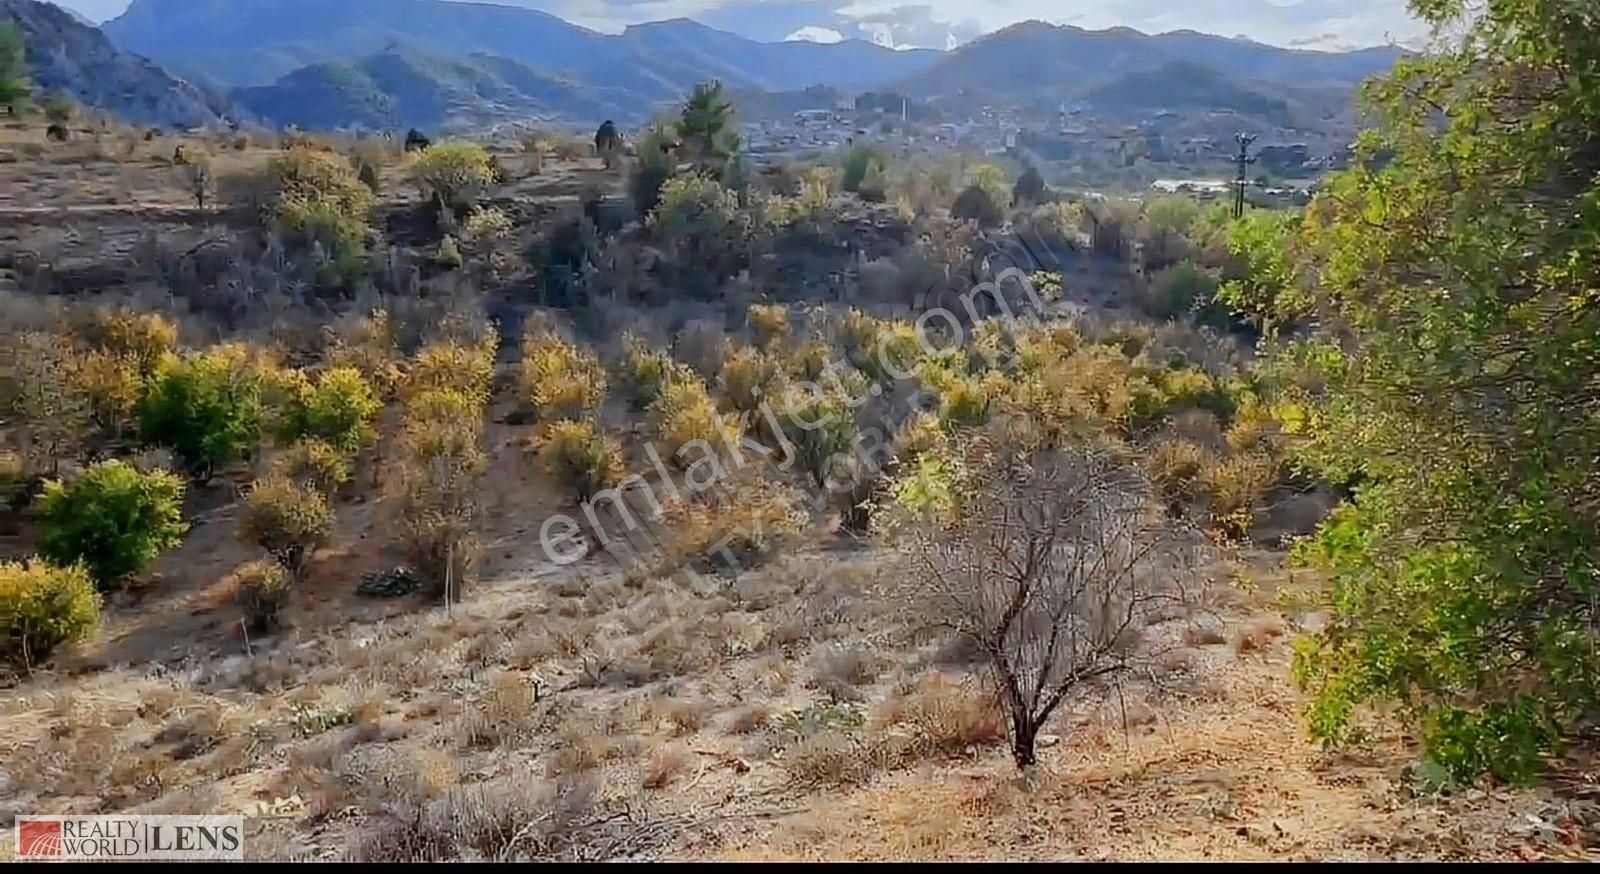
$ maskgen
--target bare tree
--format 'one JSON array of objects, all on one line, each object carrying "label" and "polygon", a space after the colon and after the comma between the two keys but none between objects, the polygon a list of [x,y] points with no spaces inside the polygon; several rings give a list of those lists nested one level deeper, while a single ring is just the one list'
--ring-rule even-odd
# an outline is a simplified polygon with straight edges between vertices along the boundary
[{"label": "bare tree", "polygon": [[215,182],[209,158],[202,156],[198,158],[190,158],[184,163],[180,165],[184,183],[195,200],[197,209],[204,213],[207,196],[213,190]]},{"label": "bare tree", "polygon": [[1136,471],[1088,448],[1069,448],[1018,458],[988,460],[973,474],[955,521],[914,530],[908,545],[913,561],[908,605],[933,625],[953,631],[981,652],[993,672],[1001,704],[1010,720],[1013,760],[1025,772],[1036,763],[1035,744],[1040,730],[1069,694],[1085,683],[1125,671],[1140,651],[1140,637],[1156,603],[1179,593],[1190,547],[1151,504],[1146,485]]}]

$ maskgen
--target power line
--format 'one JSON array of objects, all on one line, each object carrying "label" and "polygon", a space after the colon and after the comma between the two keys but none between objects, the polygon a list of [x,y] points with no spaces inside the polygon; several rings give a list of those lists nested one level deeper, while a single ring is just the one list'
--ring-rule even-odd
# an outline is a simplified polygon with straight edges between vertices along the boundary
[{"label": "power line", "polygon": [[1247,172],[1248,166],[1256,161],[1256,157],[1250,156],[1248,152],[1250,146],[1256,139],[1258,135],[1241,132],[1235,135],[1235,139],[1239,146],[1237,161],[1238,170],[1236,182],[1236,198],[1233,213],[1235,218],[1241,218],[1244,212],[1246,191],[1248,183]]}]

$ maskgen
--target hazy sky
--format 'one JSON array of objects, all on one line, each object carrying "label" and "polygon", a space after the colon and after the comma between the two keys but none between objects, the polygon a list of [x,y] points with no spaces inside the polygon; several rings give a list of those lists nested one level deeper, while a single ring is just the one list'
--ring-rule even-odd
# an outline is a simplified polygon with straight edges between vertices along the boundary
[{"label": "hazy sky", "polygon": [[[1187,28],[1229,36],[1240,35],[1279,45],[1336,48],[1415,42],[1424,31],[1406,12],[1406,0],[911,0],[595,0],[497,0],[501,3],[543,9],[563,18],[601,31],[616,31],[629,24],[685,16],[756,39],[806,38],[822,41],[855,37],[901,47],[918,46],[945,47],[1022,20],[1037,19],[1092,28],[1125,25],[1152,32]],[[128,0],[55,0],[97,21],[117,15],[128,4]]]}]

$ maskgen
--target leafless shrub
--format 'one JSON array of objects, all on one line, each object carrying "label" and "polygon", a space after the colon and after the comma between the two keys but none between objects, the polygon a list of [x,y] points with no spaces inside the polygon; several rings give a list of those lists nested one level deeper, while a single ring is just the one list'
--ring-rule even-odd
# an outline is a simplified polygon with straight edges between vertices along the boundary
[{"label": "leafless shrub", "polygon": [[783,763],[791,781],[798,785],[811,787],[861,784],[870,779],[873,773],[873,751],[861,738],[841,730],[829,729],[815,733],[801,740],[784,753]]},{"label": "leafless shrub", "polygon": [[365,837],[352,855],[362,861],[432,861],[469,858],[499,861],[556,857],[569,848],[578,826],[590,821],[595,801],[595,787],[587,781],[560,781],[546,784],[516,775],[488,782],[456,788],[410,816],[397,817]]},{"label": "leafless shrub", "polygon": [[763,707],[757,706],[749,706],[735,712],[728,721],[726,731],[731,734],[751,734],[766,727],[770,718],[768,711]]},{"label": "leafless shrub", "polygon": [[943,675],[933,673],[902,694],[893,696],[878,707],[873,720],[879,730],[888,733],[901,733],[908,742],[900,745],[899,752],[921,758],[964,752],[967,748],[989,746],[1004,737],[1004,731],[994,697]]},{"label": "leafless shrub", "polygon": [[816,652],[811,661],[812,678],[810,685],[820,690],[836,701],[845,702],[861,701],[862,697],[857,687],[871,683],[877,678],[881,663],[874,655],[858,647],[824,646]]},{"label": "leafless shrub", "polygon": [[1086,683],[1122,672],[1143,655],[1138,644],[1152,610],[1188,572],[1186,542],[1163,524],[1138,473],[1089,448],[1071,448],[1027,457],[980,455],[955,521],[913,529],[907,546],[912,559],[908,599],[928,622],[970,639],[985,655],[1010,724],[1013,758],[1020,769],[1035,765],[1035,738],[1066,696]]},{"label": "leafless shrub", "polygon": [[672,352],[677,359],[692,368],[707,380],[714,380],[720,372],[728,351],[729,341],[724,330],[721,326],[705,320],[689,322],[674,338]]},{"label": "leafless shrub", "polygon": [[641,776],[641,785],[647,789],[662,789],[690,768],[691,755],[681,747],[674,745],[668,745],[655,751],[646,763]]},{"label": "leafless shrub", "polygon": [[1227,639],[1222,630],[1214,623],[1194,623],[1185,628],[1182,637],[1184,644],[1191,647],[1212,646],[1223,644]]}]

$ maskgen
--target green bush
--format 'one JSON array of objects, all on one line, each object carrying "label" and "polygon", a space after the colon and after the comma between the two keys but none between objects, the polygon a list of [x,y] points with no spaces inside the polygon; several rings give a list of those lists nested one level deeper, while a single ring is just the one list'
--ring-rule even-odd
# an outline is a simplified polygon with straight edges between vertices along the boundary
[{"label": "green bush", "polygon": [[866,145],[855,145],[849,151],[844,159],[841,177],[841,187],[845,192],[858,192],[867,176],[870,168],[874,163],[878,166],[880,174],[887,165],[887,159],[880,149]]},{"label": "green bush", "polygon": [[958,220],[975,222],[981,227],[991,227],[998,226],[1004,218],[1003,210],[996,202],[990,192],[976,184],[972,184],[963,189],[958,195],[951,208],[951,215]]},{"label": "green bush", "polygon": [[790,393],[783,408],[785,419],[781,424],[801,466],[819,487],[826,485],[832,461],[836,456],[850,452],[858,433],[851,409],[844,399],[832,394],[823,394],[796,389]]},{"label": "green bush", "polygon": [[280,475],[269,475],[256,483],[245,501],[240,522],[240,537],[246,541],[262,547],[288,572],[298,579],[308,554],[326,539],[331,526],[332,516],[326,497],[315,489]]},{"label": "green bush", "polygon": [[168,447],[194,470],[206,473],[216,464],[245,456],[260,439],[263,425],[262,377],[246,348],[230,344],[185,357],[166,360],[157,371],[137,409],[140,438],[147,443]]},{"label": "green bush", "polygon": [[0,660],[26,667],[39,663],[59,644],[85,639],[99,623],[101,600],[86,570],[80,566],[61,568],[38,561],[24,563],[0,562]]},{"label": "green bush", "polygon": [[42,531],[40,551],[45,558],[60,566],[82,563],[99,587],[110,588],[143,571],[162,551],[179,543],[186,528],[182,520],[183,481],[164,471],[144,473],[123,461],[113,460],[97,464],[69,484],[49,482],[37,508]]},{"label": "green bush", "polygon": [[668,179],[660,189],[660,201],[648,220],[648,226],[667,241],[686,245],[696,255],[713,248],[717,243],[733,243],[741,230],[741,223],[748,218],[741,209],[737,194],[712,177],[696,174],[687,174]]},{"label": "green bush", "polygon": [[1189,262],[1182,262],[1157,275],[1149,288],[1144,308],[1153,318],[1172,319],[1188,314],[1198,313],[1212,306],[1218,287],[1218,281]]},{"label": "green bush", "polygon": [[275,190],[273,219],[297,242],[303,245],[320,244],[330,250],[328,254],[334,258],[360,252],[364,248],[368,219],[373,203],[373,194],[344,157],[332,152],[308,146],[297,146],[269,162],[268,175]]},{"label": "green bush", "polygon": [[371,423],[383,406],[372,387],[358,370],[352,367],[334,367],[323,371],[312,381],[301,380],[294,388],[279,425],[280,438],[288,442],[309,438],[319,440],[345,453],[353,454],[359,451],[372,435]]}]

